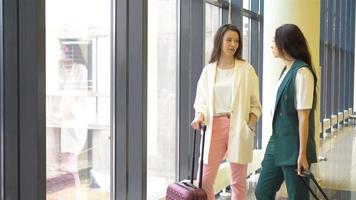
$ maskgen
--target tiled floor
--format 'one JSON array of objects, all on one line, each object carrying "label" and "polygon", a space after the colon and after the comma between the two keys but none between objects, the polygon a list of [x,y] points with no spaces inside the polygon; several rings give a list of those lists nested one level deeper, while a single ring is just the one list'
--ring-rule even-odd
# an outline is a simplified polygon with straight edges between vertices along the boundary
[{"label": "tiled floor", "polygon": [[339,131],[335,132],[328,135],[329,140],[321,145],[322,152],[328,160],[319,164],[321,183],[322,186],[328,189],[335,190],[352,191],[356,192],[356,129],[353,127],[344,127]]},{"label": "tiled floor", "polygon": [[[344,126],[337,129],[331,133],[327,134],[325,138],[320,141],[320,156],[326,157],[328,161],[323,161],[318,164],[320,177],[319,177],[321,186],[323,187],[330,200],[356,200],[356,127],[350,126]],[[74,191],[69,190],[61,191],[61,193],[53,193],[49,195],[47,199],[61,199],[89,199],[96,200],[109,199],[108,193],[98,191],[96,190],[89,191],[82,189]],[[256,175],[249,184],[249,191],[248,200],[255,200],[254,194],[253,194],[258,177]],[[288,200],[285,188],[283,185],[281,190],[277,195],[277,200]],[[231,199],[229,197],[220,198],[218,199],[225,200]],[[75,194],[77,197],[68,196]],[[56,198],[56,196],[61,196],[61,198]],[[313,199],[312,195],[310,199]]]},{"label": "tiled floor", "polygon": [[49,194],[48,194],[46,199],[49,200],[103,200],[110,199],[110,197],[109,193],[106,192],[94,191],[82,188],[80,189],[69,188],[60,192]]},{"label": "tiled floor", "polygon": [[[325,138],[320,140],[320,156],[326,157],[326,161],[319,162],[318,166],[319,170],[319,182],[320,184],[327,194],[330,200],[356,200],[356,127],[346,125],[334,130],[330,133],[326,134]],[[282,186],[281,190],[277,195],[276,199],[281,200],[287,199],[285,188]],[[254,200],[255,198],[253,193],[255,188],[255,183],[248,183],[250,184],[248,199],[250,200]],[[226,197],[219,199],[223,200],[227,200],[231,198]],[[322,197],[321,194],[318,194],[319,198]],[[310,195],[311,199],[315,199]]]}]

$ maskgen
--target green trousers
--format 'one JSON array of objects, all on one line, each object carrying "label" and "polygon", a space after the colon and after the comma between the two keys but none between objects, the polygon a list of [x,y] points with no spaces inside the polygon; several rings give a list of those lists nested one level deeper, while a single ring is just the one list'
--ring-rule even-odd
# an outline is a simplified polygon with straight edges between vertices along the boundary
[{"label": "green trousers", "polygon": [[[273,151],[273,138],[271,138],[268,144],[262,163],[261,173],[256,187],[255,194],[257,200],[274,200],[276,194],[280,188],[281,184],[285,181],[287,189],[288,195],[288,200],[309,200],[309,192],[307,187],[298,175],[296,170],[297,166],[275,166]],[[309,181],[307,178],[303,178],[308,185]]]}]

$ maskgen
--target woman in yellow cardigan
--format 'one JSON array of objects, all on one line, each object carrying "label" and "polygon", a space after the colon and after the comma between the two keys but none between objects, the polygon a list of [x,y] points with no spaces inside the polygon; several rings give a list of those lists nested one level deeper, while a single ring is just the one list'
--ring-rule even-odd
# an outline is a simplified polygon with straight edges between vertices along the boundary
[{"label": "woman in yellow cardigan", "polygon": [[247,170],[247,164],[252,161],[254,131],[257,120],[261,113],[261,107],[259,99],[259,95],[258,78],[252,66],[241,58],[242,50],[242,40],[240,32],[234,25],[226,24],[219,28],[214,38],[214,47],[209,64],[205,66],[198,81],[196,97],[194,105],[196,115],[192,123],[193,128],[198,129],[203,121],[207,126],[204,156],[203,179],[203,189],[207,192],[208,200],[215,200],[213,186],[220,163],[225,158],[230,163],[231,171],[232,200],[243,200],[247,198],[246,180]]}]

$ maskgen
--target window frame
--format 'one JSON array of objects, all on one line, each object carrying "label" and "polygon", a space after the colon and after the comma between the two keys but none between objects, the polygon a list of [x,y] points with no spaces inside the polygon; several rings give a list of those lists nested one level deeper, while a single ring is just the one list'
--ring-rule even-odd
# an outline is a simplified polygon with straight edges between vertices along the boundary
[{"label": "window frame", "polygon": [[2,38],[1,45],[2,61],[1,66],[3,86],[2,97],[3,108],[2,115],[2,127],[1,131],[3,136],[2,156],[3,166],[3,190],[1,194],[4,199],[20,199],[24,197],[31,199],[45,199],[46,192],[45,177],[46,170],[44,165],[46,159],[45,148],[45,87],[45,81],[44,77],[45,67],[45,22],[44,17],[45,0],[32,0],[31,4],[24,0],[10,1],[12,0],[4,0],[2,3]]},{"label": "window frame", "polygon": [[147,104],[147,23],[147,1],[143,0],[114,0],[114,13],[115,19],[114,30],[113,62],[115,67],[113,67],[113,88],[112,90],[113,122],[114,153],[114,171],[115,176],[114,183],[114,197],[111,199],[147,199],[147,155],[146,151],[147,147]]},{"label": "window frame", "polygon": [[[177,66],[178,78],[178,110],[177,135],[178,139],[177,172],[177,180],[187,179],[190,175],[191,165],[191,158],[193,135],[193,131],[190,124],[194,117],[194,110],[192,106],[195,98],[196,87],[201,71],[204,65],[204,46],[205,42],[204,29],[205,19],[204,21],[205,5],[205,1],[197,1],[181,0],[179,3],[178,19],[179,17],[178,28],[179,32],[178,41],[178,62]],[[190,48],[190,52],[186,50]]]}]

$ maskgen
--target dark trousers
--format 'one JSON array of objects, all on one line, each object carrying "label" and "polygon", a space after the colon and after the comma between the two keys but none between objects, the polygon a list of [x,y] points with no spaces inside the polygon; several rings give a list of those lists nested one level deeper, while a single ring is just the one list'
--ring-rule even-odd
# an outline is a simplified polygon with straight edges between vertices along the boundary
[{"label": "dark trousers", "polygon": [[[273,153],[273,141],[274,140],[270,141],[266,149],[265,155],[262,164],[261,173],[257,185],[255,192],[256,198],[258,200],[274,200],[276,194],[280,188],[281,184],[285,181],[287,189],[288,195],[288,200],[309,200],[309,193],[308,189],[298,175],[296,170],[297,166],[275,166],[275,159]],[[309,180],[305,178],[304,179],[309,185]]]}]

